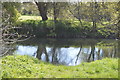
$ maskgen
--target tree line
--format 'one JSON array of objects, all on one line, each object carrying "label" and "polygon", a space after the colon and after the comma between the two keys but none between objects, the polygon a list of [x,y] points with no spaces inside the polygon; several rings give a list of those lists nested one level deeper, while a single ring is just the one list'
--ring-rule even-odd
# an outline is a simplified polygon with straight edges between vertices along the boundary
[{"label": "tree line", "polygon": [[[119,11],[119,7],[120,3],[118,2],[86,2],[88,3],[82,2],[48,2],[39,2],[35,1],[34,3],[28,2],[19,3],[15,2],[4,2],[2,3],[3,7],[3,11],[5,12],[3,15],[3,21],[5,20],[7,16],[6,14],[9,14],[10,18],[9,19],[9,23],[13,24],[12,25],[16,23],[20,15],[27,12],[27,10],[29,10],[28,14],[31,14],[36,13],[33,15],[40,15],[42,17],[42,21],[46,21],[50,19],[53,20],[55,27],[58,23],[57,22],[61,20],[64,21],[64,20],[73,21],[77,21],[79,22],[79,26],[83,27],[85,31],[86,27],[90,25],[85,25],[85,22],[91,24],[91,33],[94,33],[98,31],[101,32],[99,31],[106,32],[104,33],[105,35],[108,31],[110,35],[115,34],[116,38],[119,38],[119,18],[120,14]],[[72,25],[71,21],[64,24],[67,25]],[[75,28],[78,29],[80,28]],[[88,28],[87,30],[89,30]]]}]

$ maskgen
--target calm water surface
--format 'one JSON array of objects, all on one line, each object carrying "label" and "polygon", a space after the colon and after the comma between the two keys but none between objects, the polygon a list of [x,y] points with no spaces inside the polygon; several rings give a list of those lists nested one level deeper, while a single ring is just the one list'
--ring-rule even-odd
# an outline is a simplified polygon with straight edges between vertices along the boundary
[{"label": "calm water surface", "polygon": [[60,64],[70,66],[74,66],[79,64],[83,62],[89,62],[102,59],[107,57],[110,58],[117,58],[118,53],[117,48],[117,41],[115,40],[103,40],[87,39],[31,39],[26,41],[17,43],[14,45],[16,49],[15,48],[14,54],[27,55],[32,56],[39,59],[43,61],[45,61],[49,62],[53,64]]}]

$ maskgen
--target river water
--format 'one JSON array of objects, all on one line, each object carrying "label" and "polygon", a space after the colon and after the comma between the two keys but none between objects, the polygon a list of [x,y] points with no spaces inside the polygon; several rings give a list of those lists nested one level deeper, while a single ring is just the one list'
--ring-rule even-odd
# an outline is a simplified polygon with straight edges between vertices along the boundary
[{"label": "river water", "polygon": [[41,39],[33,38],[35,39],[26,40],[28,41],[19,42],[14,45],[15,49],[13,52],[15,54],[23,55],[27,55],[32,56],[39,59],[43,61],[49,62],[53,64],[59,64],[63,65],[72,66],[78,65],[83,62],[89,62],[102,59],[107,57],[108,58],[117,58],[118,56],[118,49],[117,45],[118,45],[116,40],[103,39],[99,40],[101,39]]}]

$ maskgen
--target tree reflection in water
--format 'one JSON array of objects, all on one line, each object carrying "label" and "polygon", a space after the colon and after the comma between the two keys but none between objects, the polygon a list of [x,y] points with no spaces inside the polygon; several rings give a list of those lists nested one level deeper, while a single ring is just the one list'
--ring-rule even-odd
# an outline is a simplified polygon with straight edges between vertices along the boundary
[{"label": "tree reflection in water", "polygon": [[[31,43],[28,41],[28,43],[25,42],[24,43],[19,43],[17,44],[19,48],[19,45],[21,45],[24,44],[23,47],[27,47],[27,48],[22,48],[25,49],[25,51],[23,49],[22,52],[20,51],[20,48],[17,49],[16,51],[17,54],[27,54],[25,51],[28,50],[27,48],[30,48],[31,45],[32,45],[32,47],[35,47],[34,53],[31,53],[31,51],[29,51],[28,56],[29,54],[32,54],[32,56],[33,56],[39,59],[44,61],[47,61],[47,62],[53,63],[53,64],[71,65],[74,66],[74,65],[77,65],[80,64],[81,62],[91,62],[91,61],[99,60],[99,59],[105,58],[105,57],[115,58],[118,57],[117,53],[118,54],[118,51],[117,50],[118,48],[117,48],[116,42],[115,45],[108,45],[106,46],[105,44],[104,46],[99,46],[97,45],[98,42],[96,42],[95,43],[93,42],[93,43],[90,43],[90,42],[86,44],[83,43],[82,41],[81,42],[79,42],[79,44],[77,44],[74,42],[75,44],[73,45],[73,44],[68,44],[68,41],[67,44],[66,43],[63,43],[63,41],[62,42],[59,42],[59,44],[57,44],[55,42],[46,41],[51,43],[43,43],[43,42],[40,42],[39,43],[38,42],[33,45],[33,44],[28,45],[28,43]],[[31,50],[31,49],[33,50],[33,48],[30,49],[28,49]],[[26,46],[29,46],[29,47]],[[60,44],[60,43],[62,43]],[[38,46],[36,47],[36,46]],[[59,40],[60,41],[60,40]],[[25,43],[26,43],[26,44]],[[109,44],[109,43],[108,43]],[[21,53],[20,53],[21,52]]]}]

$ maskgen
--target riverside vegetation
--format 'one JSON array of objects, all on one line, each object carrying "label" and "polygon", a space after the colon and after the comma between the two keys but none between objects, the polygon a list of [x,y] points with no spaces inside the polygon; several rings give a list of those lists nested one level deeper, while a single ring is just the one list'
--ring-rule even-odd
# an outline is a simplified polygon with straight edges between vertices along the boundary
[{"label": "riverside vegetation", "polygon": [[[18,23],[16,23],[16,27],[17,26],[21,27],[20,30],[15,30],[20,34],[24,34],[28,36],[34,35],[35,36],[39,38],[113,38],[111,39],[116,38],[116,32],[113,30],[111,30],[111,27],[107,28],[102,25],[98,24],[97,24],[98,26],[96,30],[97,31],[93,31],[92,24],[92,22],[82,21],[82,25],[84,26],[80,26],[80,24],[78,20],[57,20],[55,24],[52,19],[50,19],[46,21],[42,21],[39,16],[21,16],[18,21]],[[103,22],[106,23],[108,22]]]},{"label": "riverside vegetation", "polygon": [[2,58],[2,69],[1,67],[2,73],[2,78],[64,78],[62,77],[67,78],[118,78],[118,61],[117,57],[116,59],[107,58],[88,63],[83,63],[79,65],[75,66],[69,66],[59,65],[55,65],[45,62],[43,62],[39,60],[36,58],[34,58],[29,56],[23,55],[25,56],[18,55],[14,55],[12,56],[7,56]]},{"label": "riverside vegetation", "polygon": [[9,22],[14,26],[18,26],[20,29],[16,28],[12,31],[7,30],[9,31],[7,32],[18,32],[19,35],[24,34],[28,36],[35,36],[38,38],[81,38],[100,38],[104,39],[107,38],[111,39],[119,38],[119,2],[110,3],[98,2],[85,3],[79,2],[72,3],[66,2],[62,3],[56,2],[58,3],[46,3],[42,2],[28,3],[16,3],[12,2],[10,3],[6,2],[2,4],[5,11],[6,11],[2,18],[5,18],[7,13],[11,15],[10,18]]}]

